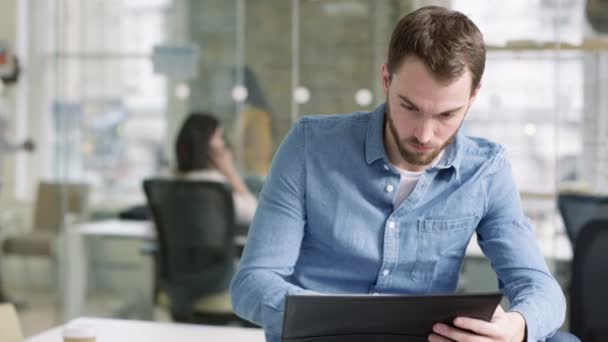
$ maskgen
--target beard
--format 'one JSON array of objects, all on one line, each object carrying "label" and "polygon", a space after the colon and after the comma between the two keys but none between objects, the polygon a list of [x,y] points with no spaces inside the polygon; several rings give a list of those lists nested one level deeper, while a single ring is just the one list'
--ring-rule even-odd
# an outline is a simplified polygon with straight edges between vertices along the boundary
[{"label": "beard", "polygon": [[[387,97],[386,104],[386,111],[387,109],[386,117],[389,128],[394,141],[403,160],[412,165],[421,166],[425,166],[430,164],[434,161],[444,148],[453,142],[460,128],[460,125],[458,128],[446,142],[441,145],[436,147],[432,145],[426,145],[421,142],[415,137],[404,139],[400,137],[393,120],[388,99]],[[408,150],[406,146],[411,144],[426,148],[432,148],[432,150],[425,152],[417,152]]]}]

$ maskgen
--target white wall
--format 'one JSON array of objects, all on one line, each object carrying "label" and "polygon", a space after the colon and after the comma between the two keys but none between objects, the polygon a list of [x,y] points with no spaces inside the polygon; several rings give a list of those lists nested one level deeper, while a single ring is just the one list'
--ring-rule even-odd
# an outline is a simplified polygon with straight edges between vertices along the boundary
[{"label": "white wall", "polygon": [[[6,114],[10,122],[8,135],[11,140],[21,141],[28,137],[33,137],[39,147],[34,155],[21,152],[17,154],[0,155],[0,220],[0,228],[5,230],[22,229],[29,227],[31,212],[31,201],[34,196],[38,177],[45,174],[41,162],[44,158],[40,145],[45,143],[39,139],[43,130],[41,123],[45,114],[43,100],[34,92],[42,86],[42,77],[31,57],[36,53],[36,42],[27,40],[27,35],[37,21],[27,18],[30,7],[36,0],[0,0],[0,41],[8,46],[19,58],[22,71],[19,82],[15,85],[5,88],[2,95],[8,109]],[[29,287],[43,288],[49,286],[50,272],[48,261],[41,259],[31,258],[26,262],[23,258],[3,256],[0,267],[5,285],[10,289],[21,288],[27,283]]]},{"label": "white wall", "polygon": [[[3,25],[0,25],[0,43],[5,46],[14,51],[17,46],[17,0],[4,0],[0,2],[0,21]],[[0,190],[0,198],[5,199],[13,188],[14,180],[14,172],[11,171],[14,167],[14,159],[12,156],[0,155],[0,164],[2,168],[0,171],[2,188]],[[11,128],[8,131],[13,132],[14,123],[13,110],[16,106],[16,95],[17,93],[15,85],[8,87],[3,87],[2,93],[0,92],[6,113],[2,113],[10,119]]]}]

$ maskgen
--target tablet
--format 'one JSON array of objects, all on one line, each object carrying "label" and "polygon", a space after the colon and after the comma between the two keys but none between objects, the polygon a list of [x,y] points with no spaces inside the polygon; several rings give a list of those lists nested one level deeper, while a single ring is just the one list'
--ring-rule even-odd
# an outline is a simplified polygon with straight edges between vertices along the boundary
[{"label": "tablet", "polygon": [[502,297],[502,293],[489,293],[485,294],[461,294],[416,296],[412,295],[288,295],[286,301],[282,337],[282,342],[377,342],[427,341],[433,325],[438,322],[450,324],[456,316],[466,316],[489,321]]}]

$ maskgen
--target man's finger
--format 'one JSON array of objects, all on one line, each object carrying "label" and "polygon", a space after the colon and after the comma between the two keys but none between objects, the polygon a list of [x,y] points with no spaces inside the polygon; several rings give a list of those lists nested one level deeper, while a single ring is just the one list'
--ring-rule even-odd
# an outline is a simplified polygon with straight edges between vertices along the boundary
[{"label": "man's finger", "polygon": [[438,323],[433,326],[433,332],[446,338],[456,341],[481,342],[490,341],[490,339],[484,336],[482,336],[453,327],[440,323]]},{"label": "man's finger", "polygon": [[453,341],[447,338],[440,335],[434,334],[430,334],[428,338],[428,341],[431,342],[453,342]]},{"label": "man's finger", "polygon": [[471,318],[467,317],[458,317],[454,320],[453,324],[458,328],[471,331],[479,335],[491,337],[498,337],[499,333],[495,325],[491,323],[478,319]]}]

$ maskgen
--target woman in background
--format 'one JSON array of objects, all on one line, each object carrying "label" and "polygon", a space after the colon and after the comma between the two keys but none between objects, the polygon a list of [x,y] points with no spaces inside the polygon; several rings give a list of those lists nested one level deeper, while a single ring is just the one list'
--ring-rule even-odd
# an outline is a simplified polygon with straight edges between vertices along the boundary
[{"label": "woman in background", "polygon": [[237,223],[242,224],[247,224],[251,222],[257,205],[257,200],[250,192],[241,176],[237,172],[231,151],[226,147],[223,137],[223,131],[217,118],[207,113],[192,113],[185,120],[178,134],[176,142],[176,150],[177,168],[174,175],[179,178],[197,180],[207,180],[227,183],[232,187]]}]

